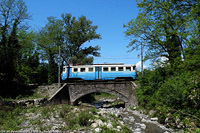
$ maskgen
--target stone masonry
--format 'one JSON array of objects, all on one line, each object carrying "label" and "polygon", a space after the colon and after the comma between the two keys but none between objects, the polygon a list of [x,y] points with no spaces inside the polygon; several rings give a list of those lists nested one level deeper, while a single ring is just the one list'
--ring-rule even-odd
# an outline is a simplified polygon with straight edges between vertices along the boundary
[{"label": "stone masonry", "polygon": [[[126,106],[133,106],[131,107],[137,106],[137,103],[135,89],[137,87],[135,83],[134,82],[126,81],[92,81],[90,82],[84,81],[80,82],[73,82],[64,84],[49,100],[55,100],[53,99],[60,97],[58,98],[64,97],[62,98],[69,99],[70,104],[75,104],[79,98],[80,98],[88,94],[96,92],[104,92],[112,94],[116,96],[125,102]],[[65,91],[66,96],[62,94],[64,94]],[[68,90],[68,95],[67,93]],[[70,98],[67,98],[68,97]]]}]

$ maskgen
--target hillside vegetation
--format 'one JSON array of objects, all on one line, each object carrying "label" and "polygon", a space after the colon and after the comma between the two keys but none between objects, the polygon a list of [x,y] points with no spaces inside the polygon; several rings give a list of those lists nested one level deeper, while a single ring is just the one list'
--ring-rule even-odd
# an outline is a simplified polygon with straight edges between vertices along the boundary
[{"label": "hillside vegetation", "polygon": [[145,53],[145,60],[151,60],[152,64],[150,69],[144,71],[144,76],[139,78],[140,88],[137,89],[137,95],[139,106],[149,110],[153,110],[157,113],[152,113],[158,115],[160,122],[168,124],[168,126],[176,129],[193,130],[197,130],[199,133],[200,121],[200,73],[200,5],[200,1],[194,0],[181,0],[177,1],[171,0],[162,1],[154,0],[156,1],[148,0],[138,0],[137,5],[139,9],[139,13],[137,17],[124,26],[126,29],[125,34],[130,40],[128,47],[131,51],[140,49],[142,43]]}]

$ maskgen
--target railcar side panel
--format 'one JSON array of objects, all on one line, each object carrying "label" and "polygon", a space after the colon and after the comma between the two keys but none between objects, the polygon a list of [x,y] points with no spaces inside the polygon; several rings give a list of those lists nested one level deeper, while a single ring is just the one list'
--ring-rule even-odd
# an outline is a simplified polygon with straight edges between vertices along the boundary
[{"label": "railcar side panel", "polygon": [[79,78],[85,80],[113,80],[117,78],[128,78],[133,77],[131,78],[136,79],[137,77],[137,73],[134,71],[111,71],[111,68],[109,68],[109,71],[103,71],[103,67],[101,66],[97,66],[93,67],[94,69],[94,71],[87,71],[81,72],[80,70],[75,72],[74,71],[73,69],[72,71],[72,67],[66,67],[62,74],[62,80],[65,80],[69,78],[70,79],[75,79]]}]

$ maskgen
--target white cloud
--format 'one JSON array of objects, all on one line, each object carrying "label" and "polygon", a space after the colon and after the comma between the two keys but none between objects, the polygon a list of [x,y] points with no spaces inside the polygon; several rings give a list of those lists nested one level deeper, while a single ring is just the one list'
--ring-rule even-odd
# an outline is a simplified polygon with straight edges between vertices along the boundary
[{"label": "white cloud", "polygon": [[[136,69],[139,71],[141,71],[141,61],[140,61],[136,63]],[[145,66],[143,62],[143,69],[146,69],[147,68],[146,64]]]},{"label": "white cloud", "polygon": [[164,62],[168,60],[168,58],[164,56],[161,56],[160,58],[161,62]]},{"label": "white cloud", "polygon": [[164,67],[164,64],[162,64],[169,60],[167,57],[163,56],[162,56],[160,57],[159,58],[159,62],[155,62],[154,61],[153,66],[158,67]]}]

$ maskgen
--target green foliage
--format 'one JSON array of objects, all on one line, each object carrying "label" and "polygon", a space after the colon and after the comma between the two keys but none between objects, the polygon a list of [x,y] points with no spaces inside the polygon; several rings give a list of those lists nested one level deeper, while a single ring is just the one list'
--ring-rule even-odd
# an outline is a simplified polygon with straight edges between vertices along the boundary
[{"label": "green foliage", "polygon": [[103,126],[102,129],[101,133],[116,133],[118,132],[105,126]]},{"label": "green foliage", "polygon": [[159,88],[162,83],[163,83],[166,78],[168,78],[167,73],[165,68],[159,68],[153,71],[147,70],[144,71],[144,77],[142,78],[140,73],[139,76],[140,88],[136,88],[136,93],[138,97],[139,98],[137,98],[140,105],[144,107],[150,107],[154,105],[154,97],[153,97],[155,93]]},{"label": "green foliage", "polygon": [[65,118],[68,113],[72,110],[71,106],[65,105],[62,107],[62,111],[60,111],[60,114],[59,114],[61,118]]},{"label": "green foliage", "polygon": [[23,108],[19,106],[20,107],[15,107],[15,108],[7,106],[1,106],[0,109],[0,130],[4,130],[11,131],[19,130],[20,129],[20,125],[23,121],[24,118],[23,117],[19,118],[20,117],[22,112],[23,112]]},{"label": "green foliage", "polygon": [[[155,96],[158,101],[160,101],[160,103],[172,108],[177,109],[184,109],[186,110],[190,108],[190,111],[195,109],[196,106],[196,109],[200,107],[200,106],[195,103],[200,101],[196,101],[194,102],[191,97],[192,97],[191,92],[197,90],[195,89],[200,87],[196,84],[195,84],[193,80],[194,80],[193,75],[192,75],[189,73],[182,73],[165,80],[165,81],[160,87],[156,93]],[[195,99],[197,99],[196,98],[194,95]],[[200,95],[199,96],[196,96],[199,97]]]},{"label": "green foliage", "polygon": [[91,64],[93,61],[93,56],[98,56],[101,54],[97,51],[101,49],[100,48],[99,46],[94,46],[96,47],[91,46],[87,47],[83,47],[83,45],[85,42],[89,42],[92,40],[101,38],[99,34],[96,33],[98,26],[94,26],[92,25],[92,21],[89,20],[84,16],[79,17],[78,20],[70,14],[62,14],[62,18],[64,29],[63,27],[64,37],[64,41],[62,45],[61,46],[62,60],[67,64]]},{"label": "green foliage", "polygon": [[58,47],[62,42],[61,43],[62,37],[62,25],[63,25],[61,20],[57,19],[54,17],[49,17],[47,18],[48,22],[45,26],[46,27],[43,27],[38,35],[38,39],[37,43],[38,45],[38,49],[40,49],[40,54],[43,55],[42,58],[45,62],[47,59],[48,63],[48,84],[52,84],[52,83],[57,81],[57,67],[58,69],[56,62],[57,58],[56,54],[58,54]]},{"label": "green foliage", "polygon": [[[198,103],[200,102],[200,84],[199,80],[200,76],[200,55],[199,57],[200,49],[199,45],[200,39],[200,10],[199,1],[189,0],[172,1],[170,0],[164,1],[141,0],[137,1],[137,6],[139,7],[140,11],[136,19],[132,20],[126,25],[123,26],[127,29],[124,34],[131,39],[128,47],[131,51],[140,48],[142,42],[147,51],[145,59],[152,59],[154,66],[152,70],[145,70],[143,79],[139,74],[139,79],[140,87],[136,89],[137,97],[140,106],[148,110],[155,110],[160,122],[164,123],[166,119],[170,119],[170,122],[175,124],[168,124],[173,128],[182,128],[188,131],[195,131],[195,127],[199,127],[199,111],[200,107]],[[166,62],[159,61],[161,57],[165,57],[169,60],[164,61]],[[193,121],[190,123],[187,121]]]},{"label": "green foliage", "polygon": [[122,132],[125,133],[129,133],[130,132],[130,128],[129,130],[128,125],[124,125],[123,127],[122,125]]},{"label": "green foliage", "polygon": [[94,119],[94,118],[93,114],[89,114],[88,111],[82,111],[77,119],[78,120],[78,124],[81,126],[87,126],[91,125],[91,122],[88,120],[92,119],[90,120]]},{"label": "green foliage", "polygon": [[[130,51],[140,48],[142,42],[147,51],[145,59],[151,59],[155,60],[162,56],[167,57],[169,62],[171,66],[176,67],[176,63],[180,63],[181,57],[185,58],[184,50],[188,45],[188,39],[195,35],[195,39],[200,34],[194,34],[190,29],[196,27],[196,22],[197,18],[192,17],[193,12],[193,8],[197,5],[197,1],[189,0],[186,3],[184,0],[176,1],[169,0],[165,1],[155,1],[149,0],[141,1],[137,1],[137,5],[140,11],[136,19],[132,19],[128,24],[123,26],[128,29],[125,31],[125,35],[130,38],[130,42],[127,48],[130,48]],[[179,62],[174,61],[179,59]],[[193,22],[194,26],[191,25]]]},{"label": "green foliage", "polygon": [[23,22],[31,17],[27,12],[27,7],[23,1],[24,0],[0,0],[0,6],[2,10],[0,10],[0,16],[1,20],[0,25],[0,79],[1,88],[0,91],[0,95],[4,97],[14,97],[19,94],[26,91],[24,88],[29,84],[37,84],[46,83],[50,84],[57,81],[58,77],[58,70],[57,70],[59,61],[58,50],[61,45],[61,66],[68,64],[89,64],[93,62],[93,56],[99,56],[99,52],[100,46],[95,46],[83,47],[83,43],[96,39],[100,39],[100,35],[96,33],[97,27],[92,25],[92,21],[86,19],[86,17],[84,16],[79,17],[78,20],[70,14],[63,14],[61,19],[57,19],[54,17],[48,17],[47,19],[48,21],[46,25],[38,31],[33,31],[29,30],[27,25]]},{"label": "green foliage", "polygon": [[17,71],[17,67],[20,59],[20,52],[19,52],[21,48],[19,40],[19,34],[18,36],[19,31],[23,30],[23,29],[19,27],[22,22],[30,17],[27,12],[27,8],[23,1],[21,0],[2,0],[1,2],[0,0],[0,5],[2,10],[0,10],[0,16],[1,20],[0,25],[0,71],[0,83],[2,86],[6,86],[6,88],[1,88],[0,93],[1,96],[8,95],[10,92],[10,96],[15,95],[17,89],[14,89],[14,86],[18,86],[16,85],[20,83],[16,80],[18,75]]},{"label": "green foliage", "polygon": [[[171,120],[169,122],[176,124],[169,124],[170,127],[176,129],[179,124],[183,123],[181,127],[186,130],[190,127],[192,128],[189,130],[195,130],[195,128],[199,127],[199,123],[200,119],[198,119],[200,106],[199,107],[200,97],[200,83],[198,80],[200,76],[197,72],[194,73],[190,71],[185,71],[185,68],[175,72],[171,69],[170,70],[168,67],[158,68],[152,71],[148,70],[144,70],[144,78],[139,77],[140,83],[140,88],[137,88],[136,92],[138,101],[140,106],[148,110],[156,110],[156,115],[161,123],[165,123],[166,118]],[[190,123],[188,123],[188,119],[193,122],[196,126],[194,126]],[[173,75],[170,73],[173,71]],[[181,120],[178,123],[177,120]]]},{"label": "green foliage", "polygon": [[96,109],[93,108],[84,110],[82,110],[76,109],[75,111],[73,107],[68,105],[64,105],[62,108],[62,109],[59,115],[66,123],[67,125],[66,129],[71,130],[77,129],[81,127],[86,127],[91,125],[91,121],[88,120],[94,120],[94,114],[96,114]]}]

